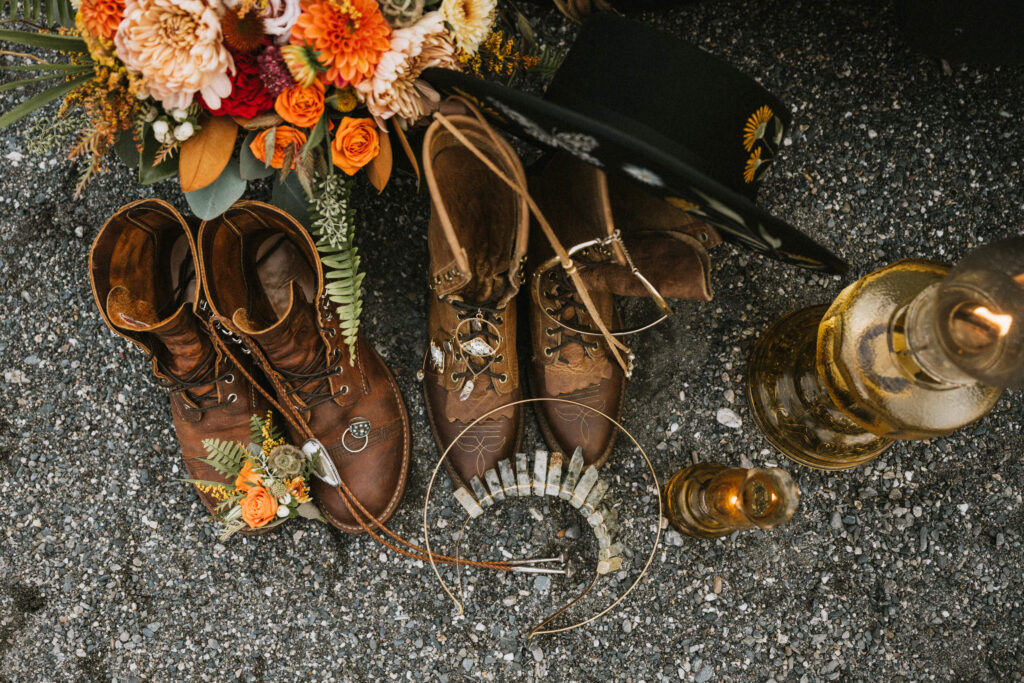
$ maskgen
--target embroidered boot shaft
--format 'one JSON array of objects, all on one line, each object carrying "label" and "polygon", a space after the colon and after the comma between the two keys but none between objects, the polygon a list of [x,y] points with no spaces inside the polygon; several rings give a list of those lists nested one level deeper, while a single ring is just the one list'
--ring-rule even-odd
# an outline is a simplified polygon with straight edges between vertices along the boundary
[{"label": "embroidered boot shaft", "polygon": [[[226,327],[251,354],[273,383],[279,401],[291,405],[309,431],[322,443],[341,478],[359,501],[378,521],[385,522],[395,512],[404,492],[410,453],[410,432],[407,414],[394,378],[371,345],[360,332],[353,354],[343,340],[339,322],[324,291],[323,272],[313,241],[299,223],[281,210],[259,202],[239,202],[217,219],[202,224],[198,238],[203,284],[216,321]],[[311,489],[325,518],[341,530],[355,534],[364,531],[343,500],[337,488],[315,477]],[[293,425],[288,427],[293,441],[301,444],[308,438]]]},{"label": "embroidered boot shaft", "polygon": [[[186,473],[191,479],[234,485],[209,465],[199,460],[207,455],[202,443],[205,438],[247,443],[250,437],[249,419],[253,414],[265,416],[269,407],[230,359],[219,354],[203,317],[206,304],[196,277],[198,266],[192,233],[184,218],[167,202],[149,199],[125,205],[106,222],[95,239],[90,252],[90,275],[95,300],[105,322],[114,332],[138,345],[152,357],[152,368],[159,382],[169,389],[172,418],[181,447]],[[220,502],[217,485],[197,487],[202,502],[211,513]],[[241,533],[258,534],[265,530],[248,530]]]}]

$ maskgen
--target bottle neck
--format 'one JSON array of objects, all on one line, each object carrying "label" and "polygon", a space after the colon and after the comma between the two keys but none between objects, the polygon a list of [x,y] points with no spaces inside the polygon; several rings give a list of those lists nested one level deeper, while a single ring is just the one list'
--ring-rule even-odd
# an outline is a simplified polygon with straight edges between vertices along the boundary
[{"label": "bottle neck", "polygon": [[936,303],[939,283],[933,283],[924,289],[906,305],[896,310],[889,323],[889,348],[906,377],[915,383],[935,388],[960,386],[976,384],[976,380],[953,363],[948,352],[940,342],[937,326]]}]

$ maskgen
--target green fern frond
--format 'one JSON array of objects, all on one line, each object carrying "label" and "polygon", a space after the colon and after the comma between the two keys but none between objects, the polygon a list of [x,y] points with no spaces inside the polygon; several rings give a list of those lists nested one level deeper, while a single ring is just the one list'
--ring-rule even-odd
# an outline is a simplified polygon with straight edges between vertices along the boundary
[{"label": "green fern frond", "polygon": [[316,240],[327,283],[325,289],[327,296],[335,306],[344,340],[349,347],[351,364],[355,363],[355,350],[362,307],[361,285],[365,274],[359,272],[360,260],[357,249],[353,245],[355,225],[355,210],[350,206],[351,184],[342,174],[332,174],[319,179],[312,203],[312,234]]},{"label": "green fern frond", "polygon": [[254,414],[250,416],[249,426],[250,424],[250,441],[258,446],[262,443],[263,439],[262,431],[263,421],[258,415]]},{"label": "green fern frond", "polygon": [[246,451],[242,446],[235,442],[213,439],[203,439],[203,445],[209,455],[201,460],[210,465],[219,473],[228,477],[236,477],[241,470],[246,456]]}]

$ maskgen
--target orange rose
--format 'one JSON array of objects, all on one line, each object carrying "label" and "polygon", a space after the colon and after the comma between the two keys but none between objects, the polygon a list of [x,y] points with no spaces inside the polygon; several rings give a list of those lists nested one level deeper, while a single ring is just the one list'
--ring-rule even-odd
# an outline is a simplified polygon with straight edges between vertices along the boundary
[{"label": "orange rose", "polygon": [[242,519],[252,528],[259,528],[264,526],[276,517],[278,506],[276,499],[262,486],[258,486],[249,489],[245,498],[241,501]]},{"label": "orange rose", "polygon": [[291,168],[294,168],[299,156],[299,152],[307,140],[306,134],[290,126],[282,126],[271,129],[266,129],[262,131],[255,137],[250,145],[250,150],[259,161],[266,163],[265,142],[270,130],[275,130],[274,148],[270,166],[280,170],[284,164],[285,151],[290,145],[294,145]]},{"label": "orange rose", "polygon": [[276,112],[286,121],[296,126],[308,128],[314,127],[324,112],[324,87],[321,82],[317,81],[310,87],[295,86],[284,90],[277,96],[274,107]]},{"label": "orange rose", "polygon": [[262,483],[261,479],[254,469],[251,461],[247,460],[236,479],[235,484],[236,489],[243,492],[247,492],[252,488],[260,486]]},{"label": "orange rose", "polygon": [[375,158],[380,152],[379,136],[376,125],[372,119],[344,117],[341,122],[331,145],[333,163],[348,175],[354,175],[357,171]]}]

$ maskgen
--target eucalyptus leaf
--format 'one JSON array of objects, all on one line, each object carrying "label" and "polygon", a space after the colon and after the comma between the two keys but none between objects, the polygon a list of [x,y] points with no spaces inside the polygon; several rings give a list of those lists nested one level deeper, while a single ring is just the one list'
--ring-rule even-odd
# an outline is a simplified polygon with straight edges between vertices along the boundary
[{"label": "eucalyptus leaf", "polygon": [[314,148],[323,140],[326,131],[327,119],[326,115],[321,117],[313,128],[305,144],[302,148],[300,157],[304,160],[308,160]]},{"label": "eucalyptus leaf", "polygon": [[242,196],[247,186],[246,181],[240,177],[239,159],[234,156],[228,163],[221,175],[211,184],[192,192],[185,193],[185,197],[193,213],[202,220],[212,220],[224,212]]},{"label": "eucalyptus leaf", "polygon": [[311,223],[310,211],[307,197],[296,174],[292,174],[282,182],[279,177],[275,182],[272,194],[272,204],[290,214],[307,228]]},{"label": "eucalyptus leaf", "polygon": [[242,145],[239,158],[240,166],[240,177],[246,180],[255,180],[269,177],[275,173],[275,169],[266,165],[262,162],[258,160],[252,152],[250,147],[257,134],[256,132],[250,132],[246,137]]}]

